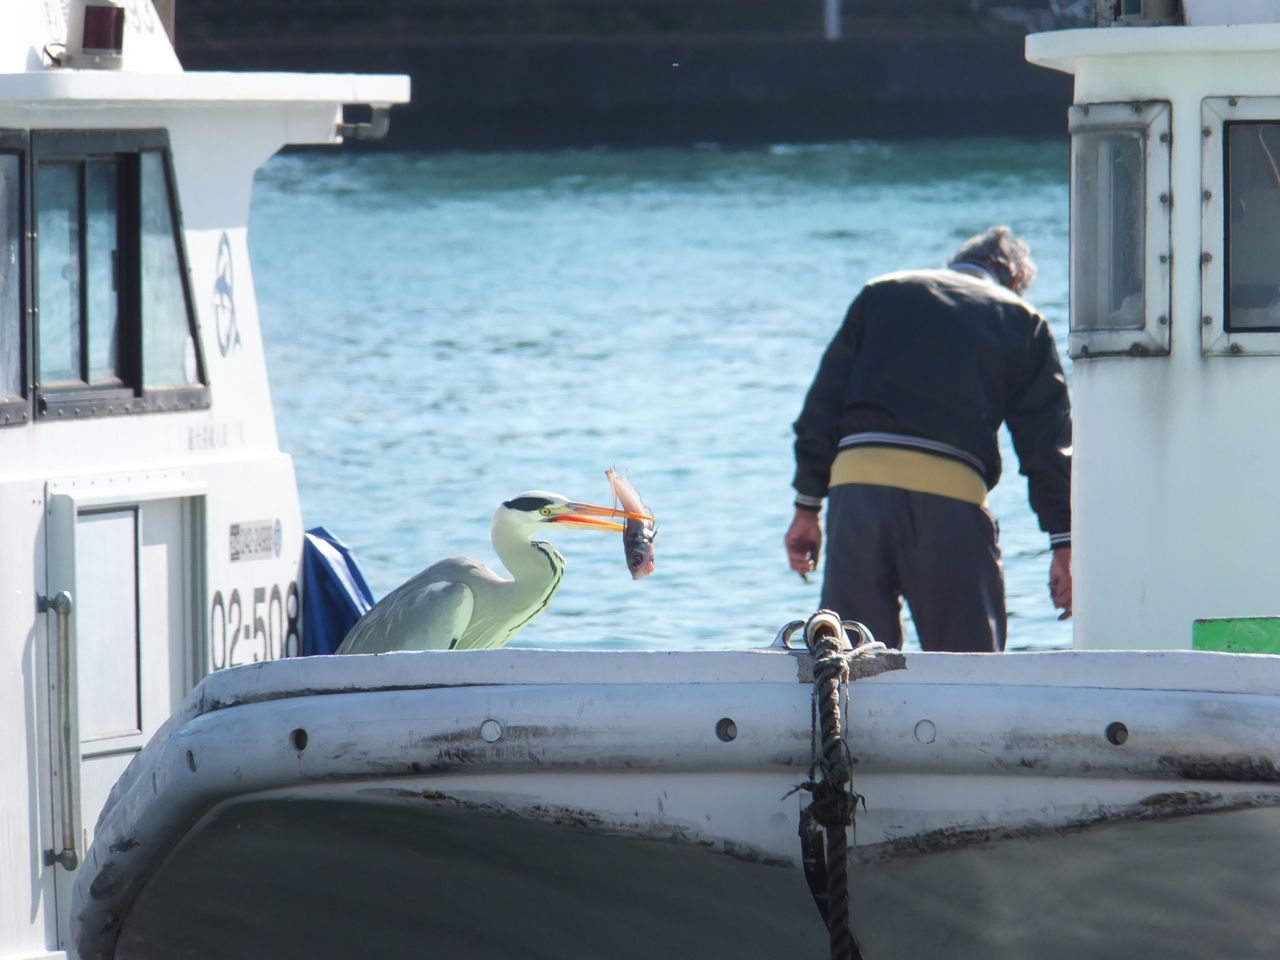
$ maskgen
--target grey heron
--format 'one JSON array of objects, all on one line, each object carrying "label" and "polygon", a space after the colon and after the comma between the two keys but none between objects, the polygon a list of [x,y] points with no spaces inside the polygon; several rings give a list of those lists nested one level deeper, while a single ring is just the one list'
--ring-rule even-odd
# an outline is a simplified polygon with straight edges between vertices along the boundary
[{"label": "grey heron", "polygon": [[336,652],[340,654],[360,654],[392,651],[497,647],[506,644],[513,635],[545,608],[560,585],[565,565],[564,557],[550,544],[532,538],[547,523],[622,533],[624,525],[612,518],[639,520],[652,519],[641,514],[569,500],[560,494],[531,490],[501,504],[492,517],[491,538],[495,552],[512,576],[507,580],[482,563],[468,557],[453,557],[436,562],[382,598],[351,628]]}]

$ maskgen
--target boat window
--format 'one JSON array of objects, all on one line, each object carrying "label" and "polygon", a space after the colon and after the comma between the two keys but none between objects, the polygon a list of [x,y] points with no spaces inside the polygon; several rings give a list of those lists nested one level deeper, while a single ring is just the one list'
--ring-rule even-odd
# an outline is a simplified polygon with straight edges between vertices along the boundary
[{"label": "boat window", "polygon": [[37,180],[37,227],[40,238],[39,280],[40,300],[39,325],[40,361],[38,373],[40,382],[46,386],[78,382],[82,379],[82,344],[80,332],[80,230],[78,169],[69,165],[46,164],[41,167]]},{"label": "boat window", "polygon": [[1075,262],[1076,281],[1082,285],[1074,320],[1077,329],[1140,329],[1143,324],[1144,302],[1143,251],[1144,225],[1142,213],[1143,179],[1143,137],[1138,131],[1121,131],[1080,136],[1076,150],[1076,187],[1080,210],[1075,238],[1081,247]]},{"label": "boat window", "polygon": [[148,388],[199,383],[198,351],[189,323],[178,227],[174,213],[167,170],[162,153],[150,151],[141,154],[141,288],[145,384]]},{"label": "boat window", "polygon": [[89,382],[94,385],[122,383],[119,327],[120,311],[118,190],[119,164],[114,161],[95,160],[85,165],[85,213],[86,231],[84,261],[86,280],[85,317],[89,350],[88,364]]},{"label": "boat window", "polygon": [[1201,104],[1201,185],[1200,262],[1201,346],[1205,355],[1280,355],[1280,264],[1275,253],[1280,244],[1280,97],[1208,97]]},{"label": "boat window", "polygon": [[21,155],[0,152],[0,422],[23,420],[22,315],[21,251],[22,229]]},{"label": "boat window", "polygon": [[1076,105],[1071,112],[1072,154],[1071,207],[1072,259],[1071,267],[1070,352],[1074,358],[1112,354],[1151,355],[1168,353],[1170,320],[1169,268],[1170,232],[1169,104],[1143,102]]},{"label": "boat window", "polygon": [[1228,330],[1280,331],[1280,264],[1275,251],[1280,248],[1280,123],[1236,122],[1228,124],[1225,140],[1227,176],[1226,180],[1227,282],[1226,325]]},{"label": "boat window", "polygon": [[40,162],[36,168],[36,222],[38,241],[37,302],[38,382],[43,389],[128,386],[126,345],[122,340],[121,324],[122,300],[126,295],[121,266],[120,182],[124,171],[121,161],[110,158],[98,158],[72,163],[60,161]]},{"label": "boat window", "polygon": [[36,405],[37,415],[61,417],[185,409],[208,405],[194,323],[165,134],[153,131],[101,132],[33,132],[31,136],[35,220],[34,268]]}]

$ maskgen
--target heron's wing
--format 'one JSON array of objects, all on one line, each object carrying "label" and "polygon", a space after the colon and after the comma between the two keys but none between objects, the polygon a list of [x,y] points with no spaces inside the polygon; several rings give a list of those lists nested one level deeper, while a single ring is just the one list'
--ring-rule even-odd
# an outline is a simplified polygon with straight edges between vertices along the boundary
[{"label": "heron's wing", "polygon": [[450,649],[456,645],[471,619],[474,606],[474,594],[465,582],[448,578],[448,570],[437,571],[437,564],[403,584],[380,601],[350,630],[337,650],[339,654],[371,653],[410,650]]}]

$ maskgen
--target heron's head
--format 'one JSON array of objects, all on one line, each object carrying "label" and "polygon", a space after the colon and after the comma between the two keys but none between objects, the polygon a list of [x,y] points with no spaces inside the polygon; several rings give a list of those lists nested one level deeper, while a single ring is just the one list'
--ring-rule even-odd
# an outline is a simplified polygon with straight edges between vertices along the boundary
[{"label": "heron's head", "polygon": [[544,491],[527,491],[503,503],[495,517],[495,522],[511,523],[531,529],[540,524],[555,524],[615,532],[622,532],[625,528],[621,521],[626,519],[649,520],[647,516],[611,507],[607,507],[571,500],[562,495]]}]

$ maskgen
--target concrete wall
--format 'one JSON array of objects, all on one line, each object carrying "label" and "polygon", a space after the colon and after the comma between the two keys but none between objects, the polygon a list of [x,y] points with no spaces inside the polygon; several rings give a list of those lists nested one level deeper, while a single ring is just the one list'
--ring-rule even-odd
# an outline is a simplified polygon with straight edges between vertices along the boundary
[{"label": "concrete wall", "polygon": [[395,110],[387,147],[428,149],[801,141],[870,137],[1009,134],[1035,136],[1063,134],[1071,90],[1069,78],[1027,65],[1021,52],[1027,29],[1054,26],[1040,4],[1003,4],[997,16],[980,0],[912,0],[908,4],[845,0],[841,40],[823,40],[822,0],[366,0],[186,0],[177,11],[178,52],[187,69],[258,69],[403,72],[413,77],[413,105]]}]

